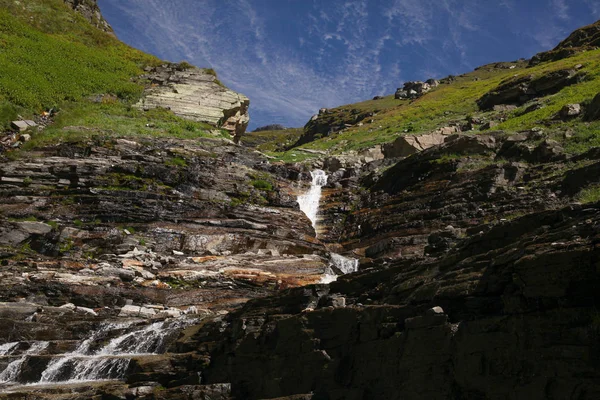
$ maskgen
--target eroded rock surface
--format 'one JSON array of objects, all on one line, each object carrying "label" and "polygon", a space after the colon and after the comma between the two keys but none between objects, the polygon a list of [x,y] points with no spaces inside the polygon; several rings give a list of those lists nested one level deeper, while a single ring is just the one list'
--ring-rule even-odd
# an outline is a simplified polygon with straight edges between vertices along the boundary
[{"label": "eroded rock surface", "polygon": [[248,98],[225,87],[219,82],[214,72],[182,64],[170,64],[154,68],[141,78],[151,80],[152,86],[146,90],[144,95],[138,106],[145,109],[155,108],[159,107],[169,109],[178,116],[200,122],[204,122],[229,130],[236,143],[245,132],[249,122],[249,115],[248,111],[250,103]]}]

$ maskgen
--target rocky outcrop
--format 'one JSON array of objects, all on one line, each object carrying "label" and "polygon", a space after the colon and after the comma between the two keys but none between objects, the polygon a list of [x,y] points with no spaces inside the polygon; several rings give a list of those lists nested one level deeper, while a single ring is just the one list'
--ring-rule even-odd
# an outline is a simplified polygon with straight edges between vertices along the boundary
[{"label": "rocky outcrop", "polygon": [[459,132],[459,128],[454,126],[455,127],[444,127],[429,134],[419,135],[408,135],[402,136],[390,143],[383,145],[382,151],[386,158],[390,158],[405,157],[427,149],[431,147],[443,144],[449,135]]},{"label": "rocky outcrop", "polygon": [[64,2],[74,10],[80,14],[86,19],[94,26],[101,30],[114,36],[114,33],[112,28],[102,15],[100,9],[97,4],[97,0],[64,0]]},{"label": "rocky outcrop", "polygon": [[313,116],[310,120],[304,127],[304,131],[301,137],[289,148],[294,148],[341,131],[347,128],[360,124],[368,118],[373,116],[377,112],[365,112],[358,109],[342,107],[335,109],[320,109],[318,115]]},{"label": "rocky outcrop", "polygon": [[205,122],[224,129],[230,132],[233,138],[237,142],[245,132],[249,122],[249,116],[248,111],[250,102],[248,98],[225,87],[218,80],[215,73],[211,70],[201,69],[182,63],[180,64],[168,64],[148,70],[142,78],[151,82],[151,86],[147,89],[137,106],[144,109],[150,109],[159,107],[169,109],[175,114],[184,118],[200,122]]},{"label": "rocky outcrop", "polygon": [[433,88],[437,87],[439,84],[438,80],[430,79],[425,82],[419,81],[404,82],[403,88],[398,88],[395,93],[395,99],[415,99],[420,97],[429,92]]},{"label": "rocky outcrop", "polygon": [[552,50],[535,55],[530,61],[530,65],[536,65],[543,62],[554,61],[566,58],[578,53],[594,49],[600,46],[600,21],[599,21],[592,24],[576,30],[556,47]]},{"label": "rocky outcrop", "polygon": [[481,110],[489,110],[498,105],[510,104],[513,105],[521,105],[535,98],[545,96],[556,93],[566,87],[581,82],[585,77],[585,75],[578,73],[576,69],[566,69],[564,70],[552,71],[541,76],[535,77],[531,75],[518,77],[509,79],[503,82],[495,89],[487,93],[476,102]]}]

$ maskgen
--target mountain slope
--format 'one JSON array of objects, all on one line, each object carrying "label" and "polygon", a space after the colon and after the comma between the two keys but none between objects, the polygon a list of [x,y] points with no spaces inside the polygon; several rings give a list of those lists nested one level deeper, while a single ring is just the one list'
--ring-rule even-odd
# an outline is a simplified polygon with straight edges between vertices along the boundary
[{"label": "mountain slope", "polygon": [[[319,150],[337,154],[349,151],[360,151],[391,142],[404,135],[422,135],[450,125],[474,133],[484,132],[492,124],[494,130],[503,130],[511,132],[539,127],[545,128],[565,147],[571,152],[580,152],[592,146],[600,144],[599,138],[592,133],[599,127],[596,122],[584,123],[581,113],[577,118],[560,119],[556,116],[566,104],[588,104],[600,90],[600,51],[595,49],[595,33],[598,27],[597,23],[576,31],[554,51],[571,48],[577,50],[555,60],[551,58],[533,65],[524,60],[486,65],[459,76],[453,76],[442,79],[440,85],[418,98],[397,100],[390,96],[322,111],[305,126],[303,135],[287,152],[271,154],[290,161],[300,161],[299,149]],[[544,82],[553,82],[553,75],[572,70],[578,81],[570,85],[557,83],[556,91],[528,95],[524,102],[507,99],[496,104],[496,109],[480,109],[478,102],[487,94],[495,91],[519,79]],[[574,132],[567,139],[562,135],[567,129]]]}]

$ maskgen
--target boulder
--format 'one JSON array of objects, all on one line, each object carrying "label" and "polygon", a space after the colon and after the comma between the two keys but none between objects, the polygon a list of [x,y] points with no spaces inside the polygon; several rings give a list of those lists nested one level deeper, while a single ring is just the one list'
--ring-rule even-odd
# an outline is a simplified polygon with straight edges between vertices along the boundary
[{"label": "boulder", "polygon": [[29,221],[23,222],[17,222],[16,224],[20,230],[32,235],[44,235],[52,231],[52,227],[49,225],[41,222]]},{"label": "boulder", "polygon": [[559,161],[562,161],[566,159],[566,156],[562,147],[559,143],[553,140],[545,140],[537,146],[534,150],[532,154],[532,161],[534,162],[543,163]]},{"label": "boulder", "polygon": [[559,112],[559,117],[564,120],[570,119],[579,116],[581,113],[581,105],[579,104],[566,104]]},{"label": "boulder", "polygon": [[391,158],[406,157],[434,146],[439,145],[444,143],[446,138],[450,135],[459,132],[459,128],[455,126],[450,126],[446,127],[443,127],[429,134],[421,135],[408,135],[397,138],[394,142],[388,143],[383,145],[381,151],[383,154],[384,158]]},{"label": "boulder", "polygon": [[403,88],[398,88],[395,94],[395,99],[414,99],[420,97],[431,90],[432,87],[429,83],[420,81],[412,81],[408,82],[405,82]]},{"label": "boulder", "polygon": [[437,133],[419,136],[408,135],[400,137],[393,142],[383,146],[383,153],[386,158],[391,158],[406,157],[424,150],[431,147],[444,143],[445,135]]}]

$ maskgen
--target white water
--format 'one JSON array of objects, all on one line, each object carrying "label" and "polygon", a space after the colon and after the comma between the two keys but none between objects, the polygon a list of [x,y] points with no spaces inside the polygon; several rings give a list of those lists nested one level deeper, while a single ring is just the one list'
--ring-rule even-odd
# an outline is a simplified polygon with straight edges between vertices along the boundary
[{"label": "white water", "polygon": [[[88,338],[80,343],[74,351],[54,357],[42,373],[39,382],[33,385],[61,383],[65,384],[124,378],[132,357],[157,354],[165,351],[165,339],[174,332],[193,323],[193,319],[157,322],[147,326],[139,328],[134,327],[134,322],[120,323],[108,323],[104,324]],[[48,346],[48,342],[35,342],[20,358],[10,363],[0,374],[0,383],[16,384],[19,380],[21,368],[28,356],[40,354]],[[7,344],[0,347],[0,352],[9,353],[16,345],[11,346]]]},{"label": "white water", "polygon": [[[307,216],[311,220],[313,228],[317,231],[318,213],[322,190],[322,186],[327,185],[328,176],[324,171],[320,170],[311,171],[312,181],[309,191],[304,194],[299,196],[297,200],[301,209]],[[344,274],[352,273],[357,271],[359,263],[357,259],[348,258],[331,252],[331,261],[330,266],[322,278],[320,282],[325,284],[330,283],[336,280],[338,276],[338,272]]]},{"label": "white water", "polygon": [[0,356],[3,356],[10,355],[15,347],[20,343],[18,342],[11,342],[0,345]]},{"label": "white water", "polygon": [[349,258],[335,253],[330,253],[330,266],[326,273],[320,281],[320,283],[324,284],[328,284],[337,280],[338,276],[338,272],[345,274],[353,273],[358,271],[359,261],[356,259]]},{"label": "white water", "polygon": [[322,186],[327,185],[328,176],[323,170],[315,170],[311,171],[312,181],[309,191],[304,194],[299,196],[297,200],[301,210],[305,213],[312,223],[313,229],[317,230],[317,217],[322,190]]},{"label": "white water", "polygon": [[354,273],[353,272],[358,272],[359,260],[350,258],[339,255],[340,254],[331,253],[331,260],[332,264],[344,274]]},{"label": "white water", "polygon": [[13,361],[0,373],[0,383],[14,382],[17,378],[20,372],[21,368],[23,364],[26,360],[28,356],[33,355],[38,355],[49,346],[49,342],[34,342],[29,349],[24,352],[20,358]]}]

